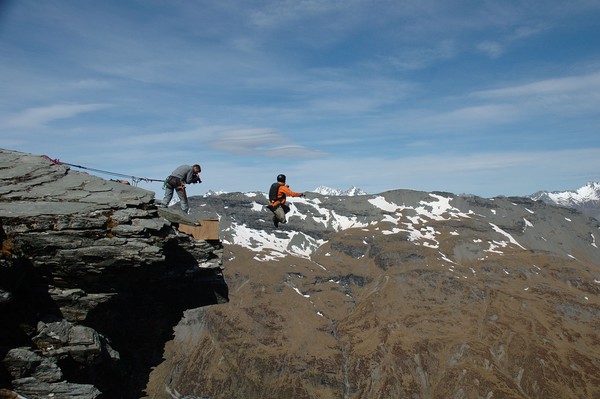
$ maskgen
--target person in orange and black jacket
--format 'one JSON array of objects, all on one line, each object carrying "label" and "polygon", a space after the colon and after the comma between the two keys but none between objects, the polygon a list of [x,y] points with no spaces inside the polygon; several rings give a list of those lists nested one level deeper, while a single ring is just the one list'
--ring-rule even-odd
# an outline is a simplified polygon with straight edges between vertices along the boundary
[{"label": "person in orange and black jacket", "polygon": [[280,173],[277,177],[277,181],[271,185],[269,192],[269,205],[267,206],[273,213],[273,222],[276,228],[281,223],[285,224],[287,222],[286,215],[290,210],[289,206],[286,205],[286,200],[287,196],[294,197],[303,197],[304,193],[299,193],[292,191],[286,183],[286,176]]}]

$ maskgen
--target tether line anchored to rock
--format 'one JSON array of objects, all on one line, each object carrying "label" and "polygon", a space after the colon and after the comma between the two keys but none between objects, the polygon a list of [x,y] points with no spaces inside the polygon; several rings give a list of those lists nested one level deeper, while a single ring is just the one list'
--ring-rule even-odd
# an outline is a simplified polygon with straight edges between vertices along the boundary
[{"label": "tether line anchored to rock", "polygon": [[151,182],[163,182],[165,179],[155,179],[140,177],[114,172],[98,169],[83,166],[65,162],[63,162],[58,159],[53,159],[45,155],[41,156],[57,165],[66,165],[77,168],[103,174],[130,179],[131,179],[133,184],[137,186],[140,181]]}]

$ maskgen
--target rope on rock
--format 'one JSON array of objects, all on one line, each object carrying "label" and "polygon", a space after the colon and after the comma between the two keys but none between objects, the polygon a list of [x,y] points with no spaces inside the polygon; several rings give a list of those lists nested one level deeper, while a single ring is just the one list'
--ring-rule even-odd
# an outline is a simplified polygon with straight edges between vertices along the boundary
[{"label": "rope on rock", "polygon": [[140,181],[149,182],[163,182],[165,179],[155,179],[140,177],[118,173],[99,169],[92,168],[60,161],[59,159],[53,159],[45,155],[41,156],[57,165],[66,165],[77,168],[103,174],[130,179],[135,187]]}]

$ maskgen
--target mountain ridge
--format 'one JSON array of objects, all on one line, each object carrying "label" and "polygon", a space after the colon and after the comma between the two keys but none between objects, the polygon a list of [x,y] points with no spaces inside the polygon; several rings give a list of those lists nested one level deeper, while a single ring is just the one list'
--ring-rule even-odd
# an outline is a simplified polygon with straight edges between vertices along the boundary
[{"label": "mountain ridge", "polygon": [[[190,199],[194,213],[220,217],[222,239],[225,244],[224,271],[231,292],[229,305],[188,311],[164,355],[166,362],[152,374],[148,392],[158,399],[166,388],[160,381],[171,381],[167,388],[194,397],[394,398],[399,397],[464,398],[575,398],[600,396],[599,336],[597,318],[600,314],[600,261],[598,223],[573,209],[554,206],[523,197],[498,197],[490,199],[439,192],[394,190],[375,195],[339,197],[308,193],[306,197],[290,199],[289,223],[275,228],[271,223],[265,193],[231,193],[217,197]],[[185,364],[175,374],[167,364]]]},{"label": "mountain ridge", "polygon": [[[553,204],[547,204],[525,197],[499,197],[487,199],[471,195],[459,195],[443,192],[422,192],[411,190],[399,189],[377,194],[366,194],[359,196],[330,196],[308,192],[305,197],[290,199],[289,223],[277,229],[270,222],[270,212],[265,207],[268,203],[267,194],[258,192],[244,193],[228,193],[220,195],[216,201],[206,197],[192,197],[189,201],[193,204],[191,218],[220,219],[222,237],[225,243],[242,245],[251,248],[260,248],[262,242],[268,249],[270,244],[281,248],[284,241],[284,247],[297,250],[289,253],[300,257],[304,252],[308,257],[311,251],[306,252],[307,248],[317,248],[324,243],[323,237],[332,232],[338,232],[352,228],[364,228],[377,223],[399,224],[398,215],[403,214],[410,220],[391,229],[388,234],[403,232],[412,238],[426,235],[417,228],[419,221],[427,219],[449,219],[479,214],[470,207],[475,206],[491,213],[485,216],[491,225],[500,226],[506,224],[507,212],[514,212],[511,208],[521,208],[522,219],[520,223],[524,232],[531,224],[526,217],[535,213],[532,209],[540,208],[547,212],[558,212]],[[534,245],[541,250],[556,249],[546,241],[538,238]],[[564,219],[568,220],[576,211],[566,207],[558,207]],[[498,210],[488,211],[494,208],[502,209],[502,214],[497,214]]]}]

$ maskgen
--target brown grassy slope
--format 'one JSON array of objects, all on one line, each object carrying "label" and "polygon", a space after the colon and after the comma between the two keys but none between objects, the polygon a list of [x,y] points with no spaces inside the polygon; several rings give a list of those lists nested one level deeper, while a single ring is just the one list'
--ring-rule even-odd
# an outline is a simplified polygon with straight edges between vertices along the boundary
[{"label": "brown grassy slope", "polygon": [[199,397],[222,398],[584,398],[600,397],[600,305],[598,285],[593,278],[599,267],[587,261],[584,254],[573,253],[573,257],[524,250],[514,245],[502,249],[502,254],[487,251],[488,243],[476,244],[463,229],[460,236],[451,234],[453,227],[446,224],[437,225],[439,247],[408,241],[405,234],[384,235],[378,228],[344,230],[332,237],[310,260],[290,257],[278,261],[257,262],[250,250],[233,245],[226,248],[225,277],[230,289],[230,303],[189,312],[176,331],[176,338],[165,350],[166,361],[150,376],[149,397],[168,398],[165,389]]}]

